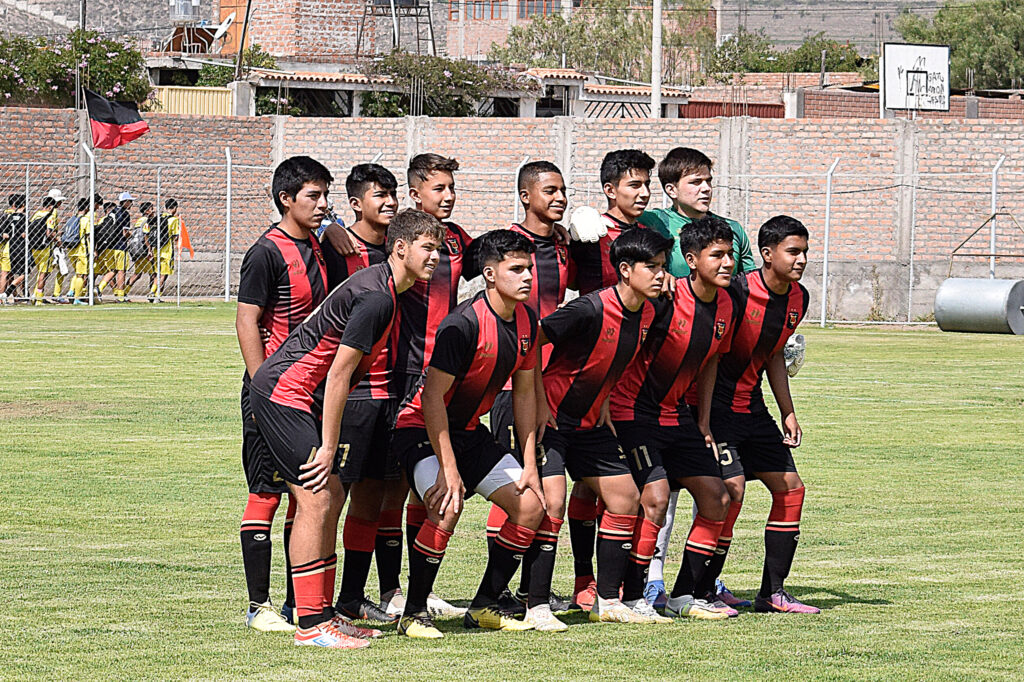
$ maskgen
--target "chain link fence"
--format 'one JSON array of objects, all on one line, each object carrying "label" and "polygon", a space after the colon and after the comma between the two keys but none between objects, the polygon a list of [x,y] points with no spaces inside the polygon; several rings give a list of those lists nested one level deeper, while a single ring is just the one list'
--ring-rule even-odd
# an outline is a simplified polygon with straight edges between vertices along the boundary
[{"label": "chain link fence", "polygon": [[[804,281],[813,296],[809,318],[820,322],[929,323],[935,289],[948,276],[1024,278],[1024,181],[1024,172],[1001,172],[1000,163],[987,173],[930,173],[878,176],[842,172],[842,159],[825,174],[724,175],[716,178],[714,211],[741,221],[756,248],[756,228],[774,214],[789,214],[802,220],[812,232],[810,262]],[[95,248],[84,274],[86,299],[107,304],[123,280],[124,297],[135,302],[154,299],[157,287],[164,302],[203,299],[229,300],[236,294],[241,260],[248,247],[275,219],[270,190],[272,167],[233,164],[229,148],[223,158],[200,165],[89,163],[0,163],[0,193],[8,202],[24,194],[26,233],[39,229],[46,196],[55,190],[67,198],[58,208],[50,247],[58,247],[80,199],[97,195],[95,241],[108,211],[125,192],[131,196],[127,230],[113,234],[117,246],[129,242],[140,226],[149,226],[148,248],[128,252],[121,281],[103,240]],[[523,218],[515,186],[519,168],[532,159],[525,155],[516,167],[491,168],[469,164],[457,173],[458,204],[453,218],[473,234],[503,226]],[[36,302],[40,290],[44,300],[67,301],[75,269],[73,261],[62,266],[56,249],[34,248],[47,238],[45,231],[24,236],[9,234],[3,244],[6,292],[14,302]],[[570,210],[582,204],[604,209],[605,200],[597,174],[567,171]],[[350,223],[343,183],[348,168],[335,168],[334,202],[336,215]],[[171,200],[177,203],[177,229],[160,230],[157,215],[169,216]],[[654,181],[650,207],[668,207],[668,198]],[[400,195],[406,197],[405,172],[396,168]],[[144,203],[153,206],[149,219],[140,215]],[[380,158],[369,149],[361,162]],[[159,243],[165,233],[170,244]]]}]

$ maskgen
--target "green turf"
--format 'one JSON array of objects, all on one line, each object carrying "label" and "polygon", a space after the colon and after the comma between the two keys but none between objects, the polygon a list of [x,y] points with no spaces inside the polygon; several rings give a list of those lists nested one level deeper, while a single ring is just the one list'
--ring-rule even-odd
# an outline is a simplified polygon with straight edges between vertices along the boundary
[{"label": "green turf", "polygon": [[[466,632],[450,621],[442,643],[420,643],[390,635],[359,653],[294,648],[288,636],[256,634],[241,626],[245,599],[237,529],[246,493],[239,461],[238,391],[242,367],[233,332],[233,306],[222,304],[183,308],[7,309],[0,316],[0,678],[453,679],[707,678],[724,679],[1019,679],[1024,669],[1024,500],[1021,471],[1024,458],[1024,338],[913,331],[808,329],[809,360],[793,387],[806,438],[796,457],[808,488],[800,548],[788,588],[796,595],[825,609],[819,617],[744,615],[730,622],[639,626],[592,625],[575,618],[567,635]],[[439,576],[438,592],[453,599],[470,598],[482,568],[484,503],[472,501]],[[769,497],[752,483],[725,574],[732,589],[749,596],[759,583],[762,529]],[[557,567],[556,591],[571,590],[567,541]],[[284,597],[278,550],[273,581],[275,601]],[[677,529],[672,555],[678,559],[682,529]],[[279,550],[281,512],[274,534]]]}]

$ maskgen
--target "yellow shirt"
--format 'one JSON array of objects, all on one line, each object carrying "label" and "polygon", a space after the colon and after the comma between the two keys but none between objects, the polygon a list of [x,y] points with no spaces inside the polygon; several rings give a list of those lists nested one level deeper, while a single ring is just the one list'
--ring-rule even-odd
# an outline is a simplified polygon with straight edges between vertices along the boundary
[{"label": "yellow shirt", "polygon": [[92,230],[93,215],[86,214],[80,217],[79,222],[79,244],[72,251],[69,256],[73,258],[87,258],[89,251],[88,237]]}]

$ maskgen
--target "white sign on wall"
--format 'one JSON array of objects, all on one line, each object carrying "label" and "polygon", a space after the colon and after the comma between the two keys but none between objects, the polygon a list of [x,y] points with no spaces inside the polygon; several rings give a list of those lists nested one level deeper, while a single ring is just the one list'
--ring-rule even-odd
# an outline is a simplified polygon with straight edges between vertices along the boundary
[{"label": "white sign on wall", "polygon": [[884,109],[897,110],[949,111],[950,94],[949,75],[949,46],[885,43],[883,47],[882,64],[880,72]]}]

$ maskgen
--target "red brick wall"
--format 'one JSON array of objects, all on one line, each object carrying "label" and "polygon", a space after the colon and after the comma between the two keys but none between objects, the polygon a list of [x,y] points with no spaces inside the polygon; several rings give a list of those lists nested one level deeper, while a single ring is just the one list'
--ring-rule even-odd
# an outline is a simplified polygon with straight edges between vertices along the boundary
[{"label": "red brick wall", "polygon": [[[879,106],[877,94],[869,92],[856,92],[841,90],[829,90],[807,89],[804,93],[804,117],[809,118],[878,118]],[[1018,99],[986,98],[978,97],[978,119],[1024,119],[1024,100]],[[943,120],[958,120],[966,118],[967,100],[964,96],[953,95],[950,99],[950,112],[921,111],[917,113],[916,119]],[[892,112],[896,118],[911,118],[910,112]]]}]

